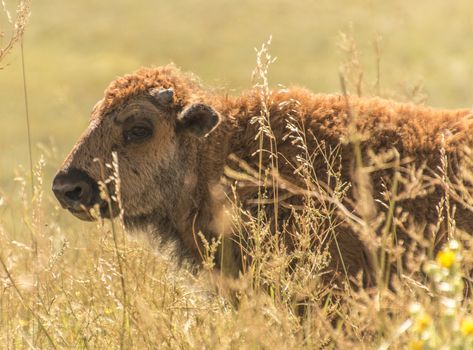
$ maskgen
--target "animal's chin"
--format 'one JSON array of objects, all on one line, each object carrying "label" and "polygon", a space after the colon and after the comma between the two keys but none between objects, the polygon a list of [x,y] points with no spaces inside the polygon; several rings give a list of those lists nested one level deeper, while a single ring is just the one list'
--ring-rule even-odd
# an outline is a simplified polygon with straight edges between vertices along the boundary
[{"label": "animal's chin", "polygon": [[77,218],[84,221],[95,221],[96,219],[88,212],[84,210],[75,211],[71,210],[68,211]]},{"label": "animal's chin", "polygon": [[98,208],[100,212],[95,215],[92,214],[91,209],[81,209],[77,210],[73,209],[67,209],[70,213],[79,219],[85,221],[95,221],[99,218],[112,219],[118,216],[119,212],[118,206],[113,202],[111,207],[106,203],[102,203]]}]

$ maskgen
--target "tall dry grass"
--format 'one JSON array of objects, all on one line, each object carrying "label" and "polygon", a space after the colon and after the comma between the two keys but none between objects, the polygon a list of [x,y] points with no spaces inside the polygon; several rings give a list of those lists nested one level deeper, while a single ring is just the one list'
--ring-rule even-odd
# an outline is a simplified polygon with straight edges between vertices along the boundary
[{"label": "tall dry grass", "polygon": [[[363,136],[354,128],[345,142],[353,146],[357,155],[357,170],[352,185],[341,181],[340,147],[330,148],[321,140],[317,140],[317,149],[309,149],[307,139],[313,136],[288,115],[286,135],[300,152],[295,175],[306,185],[304,190],[279,177],[277,171],[279,154],[266,103],[270,97],[268,77],[273,59],[269,53],[269,41],[258,52],[254,88],[260,92],[263,103],[262,114],[252,120],[259,126],[259,169],[252,169],[241,161],[242,172],[228,172],[229,177],[244,176],[259,187],[256,213],[245,211],[237,200],[233,200],[232,221],[238,242],[244,239],[248,261],[245,272],[237,279],[227,279],[212,272],[213,258],[222,241],[207,242],[206,261],[201,272],[195,273],[173,263],[173,247],[157,245],[144,235],[128,236],[119,221],[99,221],[94,225],[84,225],[81,231],[72,231],[66,226],[58,224],[59,207],[44,193],[43,170],[48,159],[42,158],[34,168],[35,185],[32,197],[25,190],[28,182],[24,173],[17,174],[18,191],[22,204],[21,213],[0,200],[0,347],[11,349],[78,349],[206,348],[210,349],[247,348],[295,349],[299,348],[354,349],[467,349],[473,345],[472,299],[463,300],[466,273],[471,265],[471,243],[455,226],[453,195],[467,202],[472,198],[468,180],[472,178],[473,169],[465,165],[455,183],[447,178],[446,161],[437,178],[447,186],[444,198],[438,205],[438,221],[434,225],[448,224],[450,241],[437,257],[428,255],[432,243],[424,240],[415,227],[411,228],[413,240],[425,248],[423,255],[408,249],[402,253],[394,240],[397,226],[406,224],[406,218],[395,210],[397,201],[403,196],[398,183],[421,196],[422,183],[432,180],[416,169],[403,169],[403,161],[394,153],[361,157],[359,147]],[[377,287],[369,291],[347,282],[336,286],[324,284],[325,269],[331,258],[321,243],[326,239],[334,239],[340,219],[346,221],[368,246],[376,266]],[[280,190],[283,186],[304,197],[304,205],[293,214],[301,230],[295,233],[295,250],[287,253],[277,235],[271,233],[271,222],[282,202]],[[356,46],[344,42],[347,61],[341,73],[342,90],[346,93],[368,94],[369,87],[363,86],[363,69],[356,57]],[[377,212],[374,203],[374,196],[368,183],[373,170],[393,168],[391,187],[386,189],[385,213]],[[320,183],[312,162],[321,156],[327,164],[328,183]],[[353,212],[347,208],[347,190],[351,185],[357,194]],[[401,254],[408,255],[409,270],[405,271],[400,263]],[[264,206],[274,206],[273,217],[266,217]],[[4,225],[7,217],[13,217],[17,225]],[[263,157],[269,157],[269,169],[263,167]],[[379,78],[373,86],[379,93],[381,82]],[[394,272],[387,268],[388,264],[396,267]],[[120,181],[117,174],[110,180]]]},{"label": "tall dry grass", "polygon": [[[22,40],[23,35],[30,15],[30,10],[31,0],[20,0],[16,8],[14,17],[7,8],[5,0],[2,0],[1,3],[3,11],[7,18],[8,23],[10,27],[4,28],[0,28],[0,63],[9,54],[15,45],[17,43]],[[4,67],[0,66],[0,70]]]}]

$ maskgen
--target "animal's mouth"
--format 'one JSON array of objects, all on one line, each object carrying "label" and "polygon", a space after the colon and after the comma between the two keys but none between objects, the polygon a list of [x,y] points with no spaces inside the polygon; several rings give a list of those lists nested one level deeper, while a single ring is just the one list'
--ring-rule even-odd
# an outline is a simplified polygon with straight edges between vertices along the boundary
[{"label": "animal's mouth", "polygon": [[69,212],[79,219],[85,221],[95,221],[100,218],[104,218],[109,219],[115,218],[119,213],[119,207],[116,202],[109,203],[106,201],[101,201],[101,203],[93,206],[89,208],[82,207],[77,209],[73,208],[66,208]]},{"label": "animal's mouth", "polygon": [[80,210],[68,209],[68,211],[81,220],[86,221],[94,221],[95,219],[92,214],[88,211],[84,209],[85,210]]}]

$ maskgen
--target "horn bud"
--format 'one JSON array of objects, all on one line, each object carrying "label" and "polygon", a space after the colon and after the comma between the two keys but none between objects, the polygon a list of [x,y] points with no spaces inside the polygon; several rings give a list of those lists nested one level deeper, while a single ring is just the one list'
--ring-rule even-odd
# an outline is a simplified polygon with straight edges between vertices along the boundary
[{"label": "horn bud", "polygon": [[152,97],[160,104],[163,105],[167,105],[171,103],[173,101],[174,91],[172,88],[154,88],[149,91],[149,92]]}]

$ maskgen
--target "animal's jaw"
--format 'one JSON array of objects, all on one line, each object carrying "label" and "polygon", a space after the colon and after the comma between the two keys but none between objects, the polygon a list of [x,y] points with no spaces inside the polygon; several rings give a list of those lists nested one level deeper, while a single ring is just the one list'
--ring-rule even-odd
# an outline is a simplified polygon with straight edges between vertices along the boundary
[{"label": "animal's jaw", "polygon": [[92,222],[90,221],[95,221],[96,219],[89,211],[83,210],[74,210],[68,209],[69,212],[77,218],[83,221],[87,221]]},{"label": "animal's jaw", "polygon": [[119,208],[117,204],[112,202],[111,204],[106,202],[102,202],[99,206],[97,204],[94,208],[88,209],[84,207],[78,210],[68,208],[67,210],[73,215],[77,218],[83,221],[89,221],[87,222],[97,221],[98,218],[112,219],[118,216],[119,212]]}]

